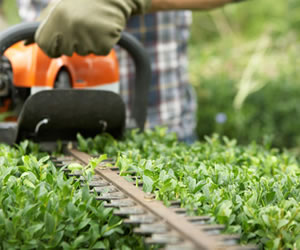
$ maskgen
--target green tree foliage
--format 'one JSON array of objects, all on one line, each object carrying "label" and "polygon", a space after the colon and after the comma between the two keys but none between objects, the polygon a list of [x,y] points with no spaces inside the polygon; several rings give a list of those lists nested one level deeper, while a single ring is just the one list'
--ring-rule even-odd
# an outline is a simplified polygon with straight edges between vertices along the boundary
[{"label": "green tree foliage", "polygon": [[18,13],[17,2],[16,0],[2,0],[1,7],[3,13],[6,21],[7,21],[7,23],[11,25],[14,24],[19,23],[21,20]]},{"label": "green tree foliage", "polygon": [[[198,133],[201,138],[205,135],[216,131],[234,138],[238,138],[241,142],[248,143],[253,140],[260,141],[264,136],[271,135],[274,139],[274,145],[282,147],[292,147],[299,146],[299,124],[300,116],[297,103],[299,98],[300,78],[298,67],[300,60],[299,42],[300,38],[299,26],[300,22],[300,2],[296,0],[258,1],[252,1],[229,5],[223,9],[209,12],[195,12],[190,43],[190,71],[191,81],[198,92]],[[227,122],[222,125],[215,123],[216,115],[222,112],[227,115]]]},{"label": "green tree foliage", "polygon": [[198,122],[197,131],[200,138],[203,139],[206,135],[210,135],[216,132],[222,135],[226,135],[231,138],[235,138],[241,143],[246,144],[254,140],[260,143],[266,142],[266,140],[274,146],[282,148],[286,147],[295,148],[300,146],[300,111],[299,106],[300,84],[288,78],[281,77],[277,81],[267,82],[266,86],[260,90],[250,95],[245,101],[241,109],[236,110],[232,104],[236,91],[232,86],[234,82],[225,78],[216,78],[205,79],[198,89]]}]

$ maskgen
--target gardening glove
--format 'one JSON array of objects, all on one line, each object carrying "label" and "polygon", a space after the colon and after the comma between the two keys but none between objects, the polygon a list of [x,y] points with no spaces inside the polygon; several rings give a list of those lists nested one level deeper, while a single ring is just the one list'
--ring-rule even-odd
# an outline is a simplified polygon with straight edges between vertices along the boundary
[{"label": "gardening glove", "polygon": [[63,54],[70,56],[75,52],[81,55],[86,55],[92,53],[99,55],[106,55],[118,41],[129,17],[136,14],[143,14],[150,8],[151,0],[58,0],[42,13],[43,19],[35,35],[35,40],[42,50],[50,57],[58,57]]}]

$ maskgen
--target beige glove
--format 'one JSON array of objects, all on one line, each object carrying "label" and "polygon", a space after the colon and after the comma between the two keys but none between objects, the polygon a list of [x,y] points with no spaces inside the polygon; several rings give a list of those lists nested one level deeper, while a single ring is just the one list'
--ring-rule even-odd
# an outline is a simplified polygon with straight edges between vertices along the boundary
[{"label": "beige glove", "polygon": [[35,35],[35,41],[48,56],[53,57],[58,57],[64,54],[70,56],[75,52],[81,55],[85,55],[92,53],[99,55],[106,55],[118,41],[129,17],[136,14],[143,14],[150,8],[151,0],[59,0],[49,6],[41,15],[42,22]]}]

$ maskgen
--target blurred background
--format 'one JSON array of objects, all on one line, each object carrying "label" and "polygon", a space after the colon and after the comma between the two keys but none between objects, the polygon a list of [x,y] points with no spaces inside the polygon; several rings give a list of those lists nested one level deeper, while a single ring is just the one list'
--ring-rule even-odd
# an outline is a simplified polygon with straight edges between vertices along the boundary
[{"label": "blurred background", "polygon": [[[300,72],[298,68],[300,64],[300,0],[266,0],[260,1],[250,0],[244,3],[229,5],[222,9],[208,12],[194,12],[194,17],[189,49],[190,65],[190,78],[198,96],[198,122],[197,131],[199,138],[216,133],[237,139],[239,144],[247,144],[254,141],[272,146],[291,149],[300,153]],[[0,30],[20,21],[17,14],[15,1],[9,0],[1,0],[1,11]]]},{"label": "blurred background", "polygon": [[198,124],[197,131],[200,138],[215,132],[237,139],[239,143],[247,144],[254,141],[282,148],[289,148],[300,152],[300,56],[300,0],[267,0],[259,1],[251,0],[242,3],[231,5],[219,10],[208,12],[195,12],[190,43],[190,73],[191,81],[196,89],[198,97]]}]

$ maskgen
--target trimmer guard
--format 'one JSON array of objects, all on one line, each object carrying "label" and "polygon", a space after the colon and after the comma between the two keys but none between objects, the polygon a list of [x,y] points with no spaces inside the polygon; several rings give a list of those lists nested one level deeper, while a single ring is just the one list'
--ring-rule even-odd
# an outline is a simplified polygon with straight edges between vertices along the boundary
[{"label": "trimmer guard", "polygon": [[87,90],[62,89],[58,90],[51,90],[39,92],[29,97],[26,101],[20,114],[17,126],[15,130],[15,143],[25,139],[30,139],[37,142],[42,142],[61,140],[76,140],[76,134],[79,133],[87,137],[106,132],[117,138],[121,137],[125,128],[125,105],[120,96],[112,92],[95,90]]}]

